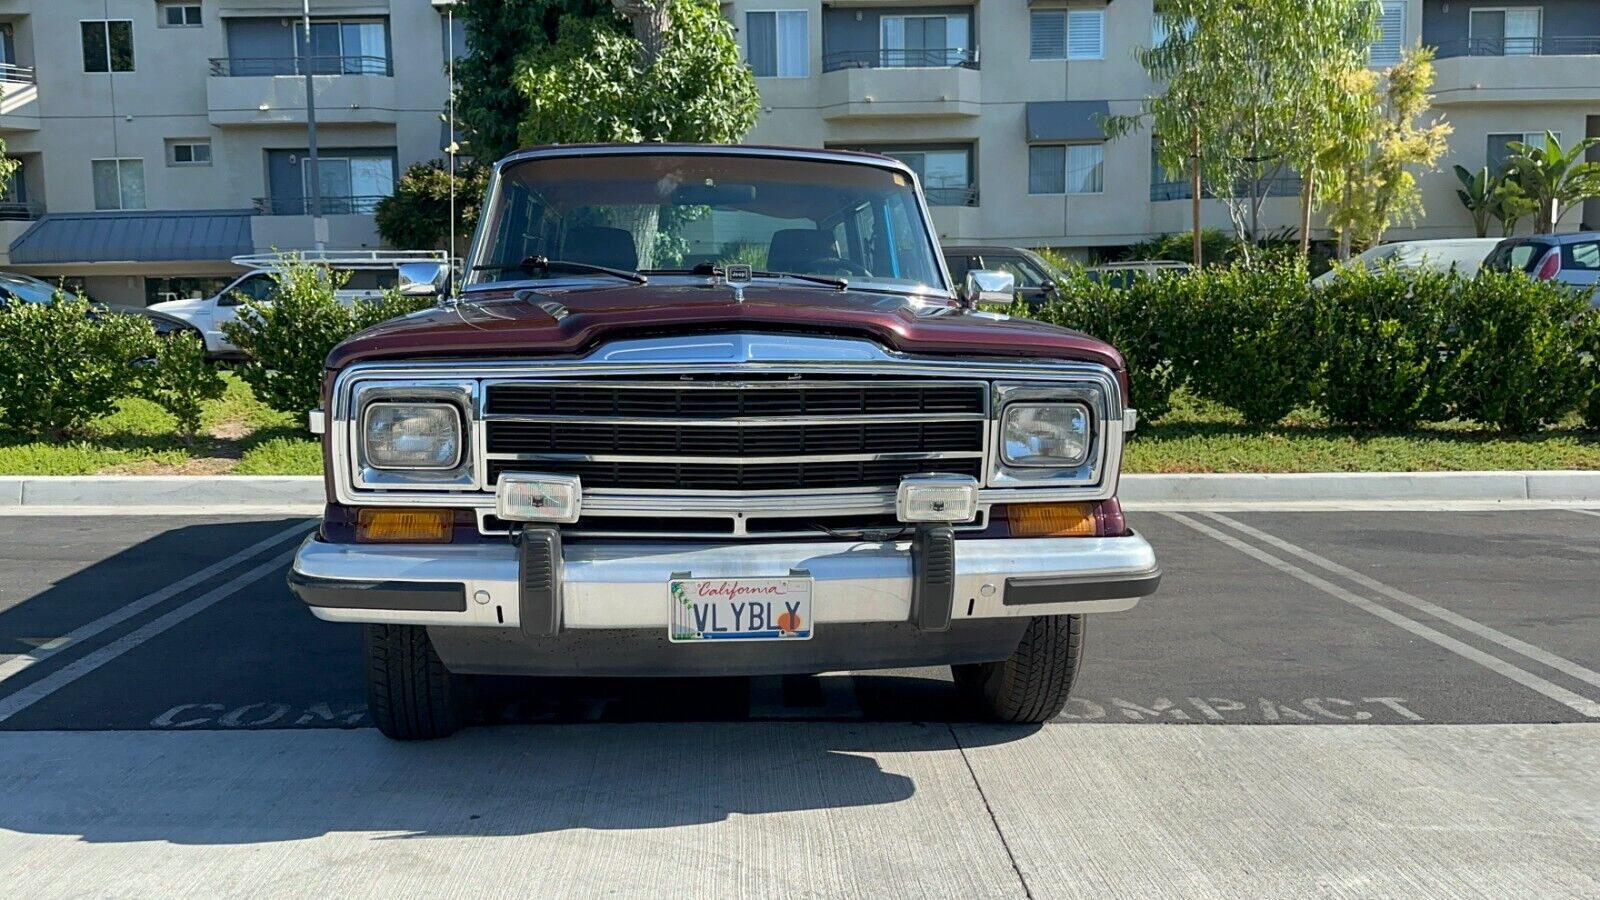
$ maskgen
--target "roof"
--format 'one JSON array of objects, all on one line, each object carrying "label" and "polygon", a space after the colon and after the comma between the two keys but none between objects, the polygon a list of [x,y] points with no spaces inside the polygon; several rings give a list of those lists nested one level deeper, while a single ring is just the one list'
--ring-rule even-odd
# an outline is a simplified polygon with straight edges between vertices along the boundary
[{"label": "roof", "polygon": [[876,153],[828,148],[775,146],[771,145],[641,142],[635,143],[567,144],[524,147],[509,154],[495,165],[501,167],[530,159],[560,156],[631,154],[671,155],[678,154],[738,155],[746,156],[827,160],[868,164],[910,172],[909,168],[903,161]]},{"label": "roof", "polygon": [[195,211],[112,211],[46,214],[13,241],[10,248],[10,263],[18,265],[112,262],[223,261],[253,251],[250,210],[203,210]]},{"label": "roof", "polygon": [[1102,141],[1106,139],[1102,123],[1109,115],[1109,103],[1105,100],[1030,102],[1026,104],[1026,141],[1031,142],[1054,141]]}]

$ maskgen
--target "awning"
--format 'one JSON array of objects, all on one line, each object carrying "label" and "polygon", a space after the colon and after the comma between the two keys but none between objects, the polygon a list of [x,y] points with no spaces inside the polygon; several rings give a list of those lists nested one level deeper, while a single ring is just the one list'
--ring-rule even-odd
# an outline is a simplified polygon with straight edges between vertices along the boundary
[{"label": "awning", "polygon": [[1106,140],[1101,123],[1109,114],[1109,103],[1104,100],[1030,102],[1026,104],[1027,142],[1076,141]]},{"label": "awning", "polygon": [[250,210],[209,210],[201,211],[116,211],[46,214],[13,241],[10,247],[10,262],[15,265],[116,262],[222,261],[253,252]]}]

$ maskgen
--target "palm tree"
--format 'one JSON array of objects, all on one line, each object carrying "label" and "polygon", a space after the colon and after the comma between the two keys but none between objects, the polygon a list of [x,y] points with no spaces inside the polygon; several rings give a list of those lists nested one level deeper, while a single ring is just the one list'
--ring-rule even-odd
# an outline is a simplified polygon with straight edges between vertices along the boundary
[{"label": "palm tree", "polygon": [[1506,170],[1494,174],[1486,165],[1475,173],[1457,164],[1453,169],[1460,183],[1456,194],[1472,217],[1477,238],[1487,237],[1491,218],[1501,223],[1502,236],[1513,235],[1519,220],[1536,211],[1537,204],[1528,197],[1514,176]]},{"label": "palm tree", "polygon": [[1506,163],[1507,168],[1530,199],[1537,203],[1538,214],[1536,226],[1536,233],[1552,233],[1567,207],[1593,197],[1600,197],[1600,164],[1582,159],[1590,148],[1600,143],[1600,138],[1585,138],[1564,151],[1553,133],[1546,131],[1543,147],[1515,141],[1508,146],[1511,154]]}]

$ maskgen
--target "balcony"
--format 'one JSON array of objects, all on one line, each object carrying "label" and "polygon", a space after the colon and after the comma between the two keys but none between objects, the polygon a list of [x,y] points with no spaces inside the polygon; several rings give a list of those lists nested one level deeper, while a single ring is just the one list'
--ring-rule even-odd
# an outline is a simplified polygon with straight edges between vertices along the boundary
[{"label": "balcony", "polygon": [[1471,103],[1584,102],[1600,101],[1600,36],[1554,36],[1539,38],[1474,39],[1444,43],[1437,48],[1435,65],[1435,103],[1442,106]]},{"label": "balcony", "polygon": [[38,88],[33,68],[7,63],[0,63],[0,134],[37,131],[39,127]]},{"label": "balcony", "polygon": [[977,52],[960,48],[926,50],[873,50],[832,53],[824,55],[821,94],[822,116],[829,120],[898,117],[924,118],[977,116],[981,108]]},{"label": "balcony", "polygon": [[207,85],[209,121],[216,126],[264,126],[306,123],[305,72],[312,74],[318,123],[333,124],[394,124],[396,120],[396,97],[391,60],[386,57],[342,56],[298,58],[271,57],[257,58],[224,57],[212,59]]}]

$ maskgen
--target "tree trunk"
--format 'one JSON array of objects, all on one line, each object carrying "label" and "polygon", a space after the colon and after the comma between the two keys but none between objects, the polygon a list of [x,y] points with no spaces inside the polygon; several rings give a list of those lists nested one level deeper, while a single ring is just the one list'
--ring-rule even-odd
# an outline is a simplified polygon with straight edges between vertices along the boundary
[{"label": "tree trunk", "polygon": [[1192,250],[1193,264],[1196,269],[1203,268],[1203,246],[1201,228],[1201,163],[1199,130],[1196,128],[1191,130],[1191,169],[1190,173],[1192,232]]},{"label": "tree trunk", "polygon": [[1300,253],[1303,258],[1309,259],[1310,239],[1310,232],[1312,213],[1312,203],[1315,173],[1311,171],[1304,175],[1301,193],[1300,228]]},{"label": "tree trunk", "polygon": [[634,37],[641,45],[639,62],[640,68],[648,68],[659,56],[663,48],[666,35],[671,29],[671,0],[611,0],[612,5],[620,14],[629,19]]},{"label": "tree trunk", "polygon": [[[1337,254],[1339,261],[1349,261],[1351,254],[1351,223],[1347,220],[1340,230]],[[1343,204],[1348,220],[1348,213],[1351,197],[1351,179],[1356,173],[1347,170],[1345,174],[1346,179],[1343,188]]]}]

